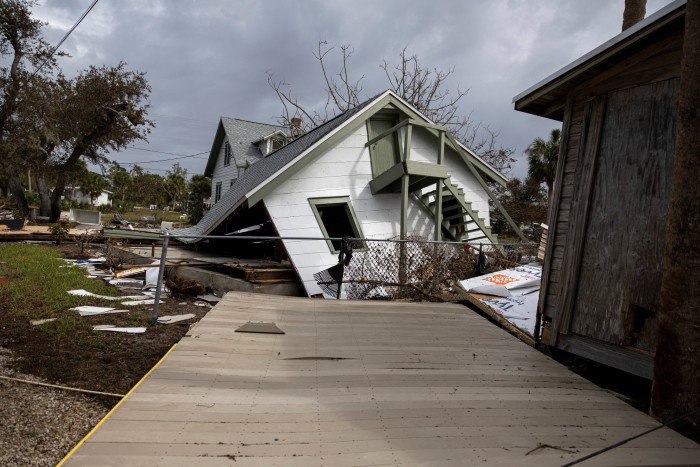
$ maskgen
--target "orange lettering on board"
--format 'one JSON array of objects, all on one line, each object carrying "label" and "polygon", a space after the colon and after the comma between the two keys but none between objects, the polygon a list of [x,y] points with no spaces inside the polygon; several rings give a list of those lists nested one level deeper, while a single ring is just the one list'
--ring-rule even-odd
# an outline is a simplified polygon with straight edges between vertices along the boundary
[{"label": "orange lettering on board", "polygon": [[505,275],[499,274],[495,274],[491,276],[486,278],[483,278],[483,280],[492,282],[499,285],[503,285],[519,280]]}]

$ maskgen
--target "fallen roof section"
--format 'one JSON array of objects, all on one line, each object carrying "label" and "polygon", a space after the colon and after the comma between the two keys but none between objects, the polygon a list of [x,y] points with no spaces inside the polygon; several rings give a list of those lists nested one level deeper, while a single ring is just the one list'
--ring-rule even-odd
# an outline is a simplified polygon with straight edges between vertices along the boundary
[{"label": "fallen roof section", "polygon": [[[655,421],[460,305],[450,304],[327,300],[230,293],[199,322],[177,346],[66,461],[65,465],[236,465],[320,466],[325,465],[473,465],[488,462],[500,465],[562,465],[659,425]],[[664,427],[594,458],[596,465],[659,465],[694,464],[700,456],[699,445]],[[286,334],[236,333],[236,329],[253,319],[276,323]]]}]

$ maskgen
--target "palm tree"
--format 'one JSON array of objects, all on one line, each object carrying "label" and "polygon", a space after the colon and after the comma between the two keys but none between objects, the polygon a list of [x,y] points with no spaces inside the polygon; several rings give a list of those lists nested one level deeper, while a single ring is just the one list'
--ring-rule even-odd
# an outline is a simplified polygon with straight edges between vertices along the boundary
[{"label": "palm tree", "polygon": [[551,205],[551,200],[554,180],[555,178],[560,147],[561,129],[552,129],[548,142],[539,137],[532,142],[525,152],[528,156],[528,177],[540,183],[544,182],[547,186],[548,206]]},{"label": "palm tree", "polygon": [[624,31],[630,27],[644,19],[646,12],[646,0],[625,0],[625,6],[623,14],[623,18],[622,31]]},{"label": "palm tree", "polygon": [[94,199],[100,196],[106,187],[106,183],[104,179],[100,174],[93,172],[88,172],[86,176],[83,178],[80,189],[84,194],[90,196],[90,203],[94,205]]}]

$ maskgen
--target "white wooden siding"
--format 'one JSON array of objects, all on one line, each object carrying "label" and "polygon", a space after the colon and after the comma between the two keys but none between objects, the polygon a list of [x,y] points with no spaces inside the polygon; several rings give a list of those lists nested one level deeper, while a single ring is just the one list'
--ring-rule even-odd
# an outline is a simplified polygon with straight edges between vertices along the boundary
[{"label": "white wooden siding", "polygon": [[[220,146],[212,176],[212,187],[211,200],[215,201],[215,188],[217,182],[222,182],[222,197],[230,187],[232,179],[237,179],[238,175],[238,171],[236,165],[236,156],[234,152],[230,163],[228,166],[224,166],[224,148],[229,139],[225,136]],[[231,146],[232,152],[234,149],[233,144]]]},{"label": "white wooden siding", "polygon": [[[369,186],[372,176],[369,150],[365,146],[367,139],[366,125],[360,125],[357,130],[338,143],[334,148],[321,156],[284,182],[271,194],[263,199],[280,236],[322,237],[323,233],[314,215],[308,198],[348,196],[357,216],[363,236],[367,238],[386,239],[400,235],[401,194],[386,194],[372,195]],[[285,240],[284,244],[308,294],[313,295],[321,292],[312,275],[337,263],[337,255],[331,253],[325,241],[305,241]],[[475,207],[487,206],[483,192],[467,171],[459,166],[464,164],[453,154],[445,157],[448,169],[453,175],[453,181],[464,187],[467,200],[475,202]],[[432,238],[434,230],[433,218],[417,205],[415,199],[410,198],[408,213],[408,235]],[[419,136],[412,145],[412,159],[417,160],[430,152],[430,140],[428,134]],[[433,139],[433,152],[437,154],[437,140]],[[487,208],[484,217],[489,218]],[[417,158],[413,158],[413,147]]]}]

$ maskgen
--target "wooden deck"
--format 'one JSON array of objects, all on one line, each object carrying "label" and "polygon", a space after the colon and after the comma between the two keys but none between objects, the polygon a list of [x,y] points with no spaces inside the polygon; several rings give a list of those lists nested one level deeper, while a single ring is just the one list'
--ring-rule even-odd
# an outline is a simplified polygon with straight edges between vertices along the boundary
[{"label": "wooden deck", "polygon": [[[68,459],[65,465],[259,466],[494,465],[560,465],[656,426],[656,422],[460,305],[340,301],[229,293],[110,416]],[[700,463],[700,446],[668,429],[661,429],[595,458],[581,465],[667,465]],[[235,329],[250,320],[274,321],[286,335],[235,333]]]}]

